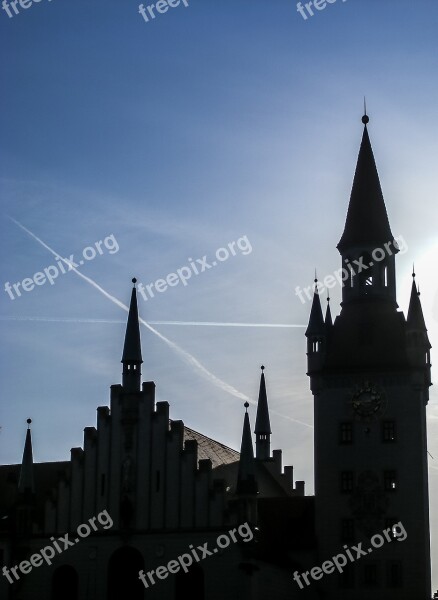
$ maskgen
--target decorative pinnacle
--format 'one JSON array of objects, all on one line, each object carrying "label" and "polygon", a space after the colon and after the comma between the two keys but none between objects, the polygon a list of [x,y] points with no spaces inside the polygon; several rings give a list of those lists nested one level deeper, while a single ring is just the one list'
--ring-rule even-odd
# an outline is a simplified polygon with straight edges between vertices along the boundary
[{"label": "decorative pinnacle", "polygon": [[135,285],[137,283],[137,279],[135,278],[136,277],[132,278],[132,283]]},{"label": "decorative pinnacle", "polygon": [[263,373],[264,369],[265,371],[265,366],[263,365],[260,367]]},{"label": "decorative pinnacle", "polygon": [[26,422],[27,422],[28,426],[28,429],[30,429],[30,424],[32,423],[32,419],[28,418]]},{"label": "decorative pinnacle", "polygon": [[246,401],[244,404],[244,406],[246,410],[246,412],[247,412],[249,405],[250,404]]},{"label": "decorative pinnacle", "polygon": [[414,263],[413,262],[412,276],[414,279],[416,275],[415,272]]}]

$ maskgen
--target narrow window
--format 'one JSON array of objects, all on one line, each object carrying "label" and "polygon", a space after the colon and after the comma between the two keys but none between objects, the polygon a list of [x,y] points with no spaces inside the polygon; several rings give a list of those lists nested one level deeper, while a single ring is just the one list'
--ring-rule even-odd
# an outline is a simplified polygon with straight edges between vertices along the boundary
[{"label": "narrow window", "polygon": [[364,564],[364,585],[368,587],[377,587],[378,583],[378,575],[377,564]]},{"label": "narrow window", "polygon": [[396,434],[395,421],[391,421],[387,420],[389,421],[383,421],[382,428],[382,434],[383,442],[387,442],[388,443],[396,441]]},{"label": "narrow window", "polygon": [[344,422],[340,424],[339,435],[339,442],[342,444],[352,444],[353,442],[353,427],[351,422]]},{"label": "narrow window", "polygon": [[390,529],[390,535],[392,540],[395,540],[400,534],[400,532],[396,530],[396,525],[400,520],[394,517],[389,517],[385,519],[385,528],[386,530]]},{"label": "narrow window", "polygon": [[353,471],[345,471],[341,472],[341,492],[344,493],[351,493],[353,490],[354,478]]},{"label": "narrow window", "polygon": [[339,589],[353,589],[355,586],[355,570],[354,572],[355,565],[349,562],[345,567],[343,573],[339,575],[338,583]]},{"label": "narrow window", "polygon": [[397,490],[397,485],[396,472],[393,470],[386,470],[388,471],[384,471],[384,490],[389,492],[393,492]]},{"label": "narrow window", "polygon": [[397,588],[403,587],[402,586],[403,575],[402,570],[402,565],[400,561],[391,561],[388,563],[387,574],[387,583],[388,587]]}]

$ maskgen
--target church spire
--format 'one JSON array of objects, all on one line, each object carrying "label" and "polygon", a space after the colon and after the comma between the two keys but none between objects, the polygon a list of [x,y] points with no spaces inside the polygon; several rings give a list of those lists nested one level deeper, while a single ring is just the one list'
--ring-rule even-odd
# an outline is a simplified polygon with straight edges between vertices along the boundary
[{"label": "church spire", "polygon": [[19,493],[28,496],[32,496],[35,492],[33,457],[31,431],[30,429],[31,419],[27,419],[28,428],[27,430],[23,455],[18,486]]},{"label": "church spire", "polygon": [[133,392],[140,391],[141,375],[141,371],[140,367],[143,361],[142,360],[140,334],[136,289],[135,285],[137,280],[133,277],[132,281],[134,285],[132,291],[129,311],[122,359],[123,367],[123,373],[122,384],[126,391]]},{"label": "church spire", "polygon": [[265,367],[261,366],[261,376],[259,394],[255,427],[256,441],[256,458],[264,460],[270,458],[270,440],[271,432],[269,411],[267,397],[264,371]]},{"label": "church spire", "polygon": [[245,412],[243,429],[239,464],[238,471],[238,477],[237,481],[236,494],[241,495],[253,495],[258,493],[258,489],[255,472],[255,464],[249,417],[247,410],[249,406],[249,402],[245,402]]},{"label": "church spire", "polygon": [[350,199],[344,231],[337,247],[342,255],[348,249],[357,247],[368,248],[382,247],[385,243],[393,240],[376,165],[367,128],[369,117],[365,114],[362,118],[364,128]]}]

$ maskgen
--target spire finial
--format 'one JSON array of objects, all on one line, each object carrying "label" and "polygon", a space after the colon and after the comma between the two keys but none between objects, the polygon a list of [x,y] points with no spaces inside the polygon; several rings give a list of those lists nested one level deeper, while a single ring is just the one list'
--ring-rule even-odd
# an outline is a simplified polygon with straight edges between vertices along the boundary
[{"label": "spire finial", "polygon": [[330,301],[330,297],[328,289],[327,291],[327,303],[331,302]]},{"label": "spire finial", "polygon": [[414,263],[413,264],[412,273],[412,277],[414,278],[416,277]]},{"label": "spire finial", "polygon": [[137,280],[134,276],[134,278],[132,278],[132,283],[134,284],[134,288],[136,283],[137,283]]},{"label": "spire finial", "polygon": [[369,121],[369,118],[367,114],[366,102],[366,98],[364,95],[364,114],[362,118],[362,122],[365,126]]},{"label": "spire finial", "polygon": [[264,369],[265,371],[265,366],[263,365],[260,367],[263,373]]},{"label": "spire finial", "polygon": [[28,429],[30,429],[30,424],[32,423],[32,419],[28,418],[26,422],[27,422],[28,426]]},{"label": "spire finial", "polygon": [[244,406],[246,410],[245,412],[247,413],[248,412],[249,404],[247,400],[244,404]]}]

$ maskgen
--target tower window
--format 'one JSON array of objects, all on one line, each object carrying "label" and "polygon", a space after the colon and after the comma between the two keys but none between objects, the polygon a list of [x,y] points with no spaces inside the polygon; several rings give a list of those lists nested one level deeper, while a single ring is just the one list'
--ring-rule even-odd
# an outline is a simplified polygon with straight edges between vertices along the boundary
[{"label": "tower window", "polygon": [[355,582],[355,577],[354,564],[348,563],[345,567],[343,573],[339,575],[339,585],[338,583],[340,589],[350,589],[354,588]]},{"label": "tower window", "polygon": [[394,517],[389,517],[385,519],[385,526],[386,530],[390,530],[389,534],[392,540],[395,540],[401,532],[397,532],[397,531],[395,527],[397,523],[399,523],[400,520]]},{"label": "tower window", "polygon": [[341,542],[351,542],[355,541],[355,523],[354,519],[350,518],[346,518],[341,520]]},{"label": "tower window", "polygon": [[340,424],[339,433],[339,442],[342,444],[352,444],[353,442],[353,426],[351,422],[344,422]]},{"label": "tower window", "polygon": [[386,470],[388,471],[384,471],[384,487],[385,491],[392,492],[396,491],[397,487],[397,483],[396,472],[393,470]]},{"label": "tower window", "polygon": [[353,471],[342,471],[341,474],[341,478],[340,482],[341,486],[341,492],[344,493],[350,493],[353,491],[354,481],[354,476]]},{"label": "tower window", "polygon": [[402,569],[402,565],[400,561],[390,561],[387,566],[387,583],[388,587],[396,588],[400,588],[402,585],[403,576]]},{"label": "tower window", "polygon": [[395,421],[384,421],[382,425],[382,436],[383,442],[395,442],[396,440],[396,434]]},{"label": "tower window", "polygon": [[376,587],[378,584],[378,570],[376,564],[371,563],[364,565],[364,573],[363,571],[364,579],[364,585],[368,587]]}]

